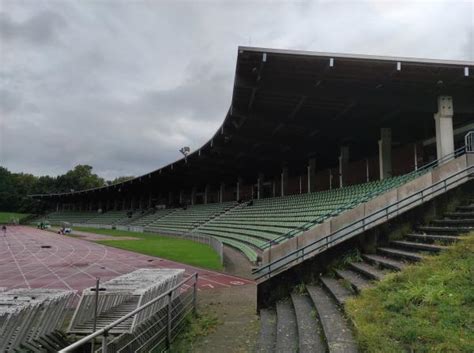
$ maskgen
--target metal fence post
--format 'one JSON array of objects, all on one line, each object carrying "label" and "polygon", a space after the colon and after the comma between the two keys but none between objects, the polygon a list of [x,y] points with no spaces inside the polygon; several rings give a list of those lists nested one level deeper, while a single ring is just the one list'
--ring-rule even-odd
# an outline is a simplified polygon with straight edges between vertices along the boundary
[{"label": "metal fence post", "polygon": [[172,308],[172,293],[171,291],[168,295],[168,308],[167,313],[167,340],[166,345],[168,349],[170,348],[171,344],[171,328]]},{"label": "metal fence post", "polygon": [[197,287],[198,277],[198,273],[195,274],[195,279],[193,287],[193,309],[195,315],[197,312]]},{"label": "metal fence post", "polygon": [[108,332],[106,330],[103,334],[102,347],[102,353],[107,353],[107,345],[108,341],[107,343]]}]

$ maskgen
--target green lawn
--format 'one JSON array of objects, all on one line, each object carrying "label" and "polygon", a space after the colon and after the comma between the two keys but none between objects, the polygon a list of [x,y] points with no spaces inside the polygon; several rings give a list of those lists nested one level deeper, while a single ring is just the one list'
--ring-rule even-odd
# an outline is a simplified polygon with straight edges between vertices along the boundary
[{"label": "green lawn", "polygon": [[361,350],[368,352],[474,352],[474,232],[466,239],[438,256],[429,257],[418,265],[410,266],[398,274],[392,274],[372,288],[362,292],[360,296],[348,301],[346,309],[354,323]]},{"label": "green lawn", "polygon": [[135,237],[140,239],[134,240],[105,240],[96,242],[106,245],[132,251],[175,261],[195,266],[216,270],[221,270],[223,269],[218,255],[210,246],[181,238],[164,236],[150,233],[141,233],[117,230],[88,228],[82,227],[74,227],[73,230],[82,231],[105,235]]},{"label": "green lawn", "polygon": [[28,214],[19,213],[7,212],[0,212],[0,223],[9,223],[12,219],[16,219],[20,220],[25,217],[30,215]]}]

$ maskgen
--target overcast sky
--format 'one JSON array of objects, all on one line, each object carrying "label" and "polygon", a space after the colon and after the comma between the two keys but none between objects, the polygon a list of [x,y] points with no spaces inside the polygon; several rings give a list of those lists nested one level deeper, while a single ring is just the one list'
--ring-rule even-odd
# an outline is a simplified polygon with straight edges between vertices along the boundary
[{"label": "overcast sky", "polygon": [[0,165],[16,172],[56,175],[63,173],[77,164],[90,164],[98,174],[108,179],[123,175],[138,175],[151,171],[180,157],[178,148],[189,145],[193,151],[207,141],[220,125],[230,104],[238,45],[307,50],[468,60],[474,60],[474,1],[320,1],[170,1],[160,0],[122,1],[76,0],[72,1],[0,0]]}]

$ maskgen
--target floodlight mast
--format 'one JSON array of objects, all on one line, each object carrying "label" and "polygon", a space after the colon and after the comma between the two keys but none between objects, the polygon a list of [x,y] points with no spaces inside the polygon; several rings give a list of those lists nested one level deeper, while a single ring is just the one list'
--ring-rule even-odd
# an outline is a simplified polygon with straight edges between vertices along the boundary
[{"label": "floodlight mast", "polygon": [[187,156],[189,155],[190,151],[190,147],[186,146],[184,147],[183,147],[179,150],[184,156],[186,162],[187,160]]}]

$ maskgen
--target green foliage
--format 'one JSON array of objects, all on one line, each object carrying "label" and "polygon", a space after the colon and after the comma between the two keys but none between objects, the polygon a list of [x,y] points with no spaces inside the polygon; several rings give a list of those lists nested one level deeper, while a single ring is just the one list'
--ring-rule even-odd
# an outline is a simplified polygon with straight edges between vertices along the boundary
[{"label": "green foliage", "polygon": [[44,211],[45,205],[39,201],[27,196],[34,194],[43,194],[75,191],[99,187],[128,180],[133,177],[120,177],[111,182],[105,182],[105,180],[92,172],[92,167],[88,165],[78,165],[65,174],[56,177],[44,176],[37,177],[31,174],[19,173],[12,173],[5,168],[0,166],[0,211],[38,213]]},{"label": "green foliage", "polygon": [[141,233],[117,230],[74,227],[74,230],[106,235],[133,237],[138,239],[132,240],[128,239],[120,240],[102,240],[97,242],[101,244],[149,255],[167,259],[195,266],[216,270],[222,270],[222,266],[218,254],[208,245],[181,238],[164,236],[150,233]]},{"label": "green foliage", "polygon": [[0,224],[6,223],[10,223],[12,220],[16,220],[20,221],[23,218],[29,216],[28,214],[19,213],[7,212],[0,212]]},{"label": "green foliage", "polygon": [[179,335],[177,340],[173,343],[169,352],[172,353],[181,353],[192,352],[194,343],[201,337],[204,337],[215,331],[215,329],[219,323],[217,316],[213,313],[199,313],[195,315],[188,315],[185,320],[182,334]]},{"label": "green foliage", "polygon": [[409,266],[400,273],[390,275],[374,287],[365,291],[359,296],[346,302],[346,309],[354,324],[361,349],[368,352],[474,352],[474,232],[471,235],[438,256],[428,257],[420,264]]}]

